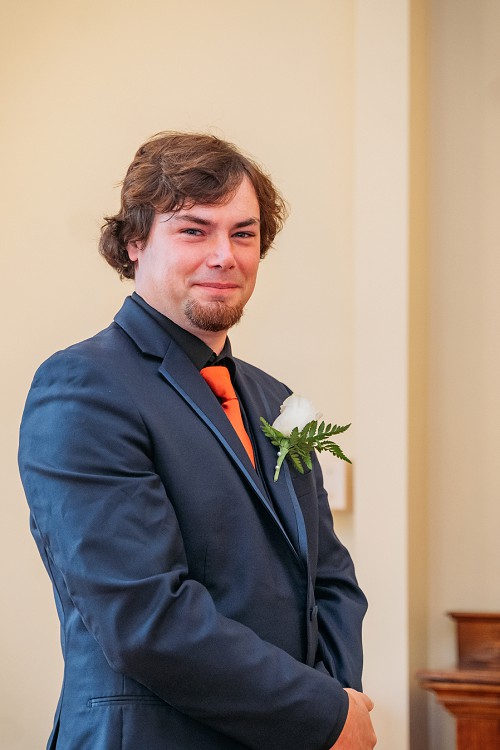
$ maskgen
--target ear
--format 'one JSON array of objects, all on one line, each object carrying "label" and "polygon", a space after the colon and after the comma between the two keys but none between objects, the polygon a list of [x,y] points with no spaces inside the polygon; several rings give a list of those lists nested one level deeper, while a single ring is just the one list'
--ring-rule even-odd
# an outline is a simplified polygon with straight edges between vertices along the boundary
[{"label": "ear", "polygon": [[128,242],[126,247],[129,258],[131,262],[136,262],[143,247],[143,242],[138,240],[132,240]]}]

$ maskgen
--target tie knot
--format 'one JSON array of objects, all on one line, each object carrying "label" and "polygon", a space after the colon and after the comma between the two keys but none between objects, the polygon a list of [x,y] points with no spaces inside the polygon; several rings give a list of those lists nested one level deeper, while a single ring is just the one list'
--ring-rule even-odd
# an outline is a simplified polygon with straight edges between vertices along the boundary
[{"label": "tie knot", "polygon": [[201,369],[200,373],[216,396],[223,401],[236,398],[236,393],[232,384],[229,371],[227,367],[219,365],[215,365]]}]

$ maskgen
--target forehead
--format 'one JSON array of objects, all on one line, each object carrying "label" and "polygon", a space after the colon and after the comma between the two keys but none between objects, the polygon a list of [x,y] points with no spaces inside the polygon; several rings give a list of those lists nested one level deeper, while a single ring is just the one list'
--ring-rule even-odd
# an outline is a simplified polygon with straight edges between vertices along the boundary
[{"label": "forehead", "polygon": [[220,201],[216,203],[200,203],[188,201],[174,212],[178,217],[195,212],[198,214],[206,214],[227,215],[240,212],[259,219],[260,215],[259,201],[254,186],[248,177],[244,176],[235,190],[229,193]]}]

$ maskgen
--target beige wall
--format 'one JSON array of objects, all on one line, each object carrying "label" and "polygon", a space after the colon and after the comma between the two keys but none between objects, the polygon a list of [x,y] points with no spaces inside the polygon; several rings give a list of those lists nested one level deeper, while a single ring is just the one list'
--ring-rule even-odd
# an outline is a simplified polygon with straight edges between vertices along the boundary
[{"label": "beige wall", "polygon": [[[500,387],[500,4],[492,0],[441,0],[433,4],[431,44],[432,81],[430,107],[431,114],[430,357],[429,444],[429,536],[430,540],[429,619],[429,664],[435,667],[448,666],[454,659],[454,626],[443,614],[452,609],[500,610]],[[452,747],[453,721],[431,703],[431,748]]]},{"label": "beige wall", "polygon": [[353,550],[371,605],[366,625],[366,688],[376,700],[375,720],[382,750],[452,750],[452,721],[415,687],[411,677],[417,666],[445,666],[454,659],[454,632],[442,613],[451,608],[499,609],[499,397],[500,366],[499,237],[500,96],[499,5],[493,0],[318,0],[192,1],[187,18],[172,1],[27,2],[3,4],[0,14],[3,170],[1,193],[4,271],[2,295],[3,345],[1,462],[4,489],[0,513],[4,537],[0,636],[3,676],[0,715],[0,747],[11,750],[41,748],[48,733],[61,679],[57,626],[50,588],[27,529],[28,514],[16,470],[17,429],[25,395],[36,365],[53,351],[105,327],[129,290],[98,257],[95,248],[101,216],[117,207],[119,181],[139,142],[164,127],[209,130],[235,141],[265,164],[287,196],[292,210],[288,225],[262,268],[259,285],[243,322],[231,338],[238,354],[262,365],[314,400],[327,416],[355,423],[343,442],[355,460],[353,513],[337,514],[337,529]]},{"label": "beige wall", "polygon": [[410,4],[401,0],[385,0],[378,3],[358,2],[356,19],[355,142],[353,205],[354,307],[354,423],[356,427],[354,529],[358,570],[370,602],[370,613],[365,630],[365,688],[376,700],[375,716],[380,747],[408,748],[409,698],[408,658],[409,648],[408,619],[408,599],[411,584],[407,567],[408,545],[408,426],[408,360],[410,345],[408,321],[409,199],[409,110]]}]

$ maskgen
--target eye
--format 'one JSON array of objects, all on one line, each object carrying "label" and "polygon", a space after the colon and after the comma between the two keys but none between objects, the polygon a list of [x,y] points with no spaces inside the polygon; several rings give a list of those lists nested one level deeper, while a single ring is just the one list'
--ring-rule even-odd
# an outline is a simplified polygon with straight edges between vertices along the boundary
[{"label": "eye", "polygon": [[255,233],[246,231],[239,231],[234,234],[235,237],[242,238],[250,238],[255,236]]},{"label": "eye", "polygon": [[202,233],[202,231],[196,228],[186,228],[181,230],[181,234],[185,234],[189,236],[200,236]]}]

